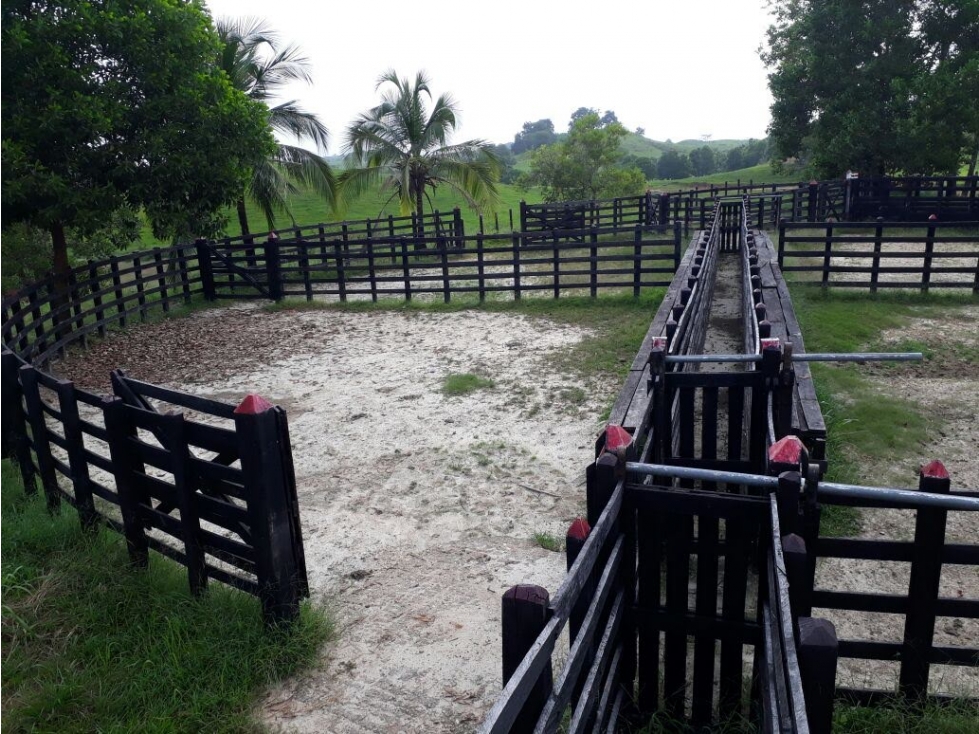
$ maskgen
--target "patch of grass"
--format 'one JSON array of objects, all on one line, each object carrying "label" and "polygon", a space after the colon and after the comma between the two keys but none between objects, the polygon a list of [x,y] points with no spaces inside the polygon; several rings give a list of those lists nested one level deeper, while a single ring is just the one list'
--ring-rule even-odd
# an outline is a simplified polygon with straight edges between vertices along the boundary
[{"label": "patch of grass", "polygon": [[534,533],[533,538],[534,543],[544,549],[553,552],[558,552],[562,550],[562,544],[560,539],[553,535],[547,532],[540,531]]},{"label": "patch of grass", "polygon": [[452,397],[468,395],[478,390],[494,388],[494,384],[492,380],[470,373],[453,373],[446,376],[443,383],[442,391],[444,395]]},{"label": "patch of grass", "polygon": [[320,646],[334,635],[331,623],[321,611],[305,605],[299,623],[291,629],[264,630],[258,599],[215,583],[200,600],[189,594],[185,569],[153,553],[148,571],[129,568],[123,539],[106,529],[91,537],[80,530],[76,513],[67,507],[57,516],[47,514],[42,497],[25,498],[17,470],[5,461],[2,476],[2,556],[3,730],[16,731],[88,732],[93,731],[260,731],[263,726],[252,718],[252,708],[266,685],[315,664]]},{"label": "patch of grass", "polygon": [[919,709],[901,705],[872,707],[857,707],[837,703],[834,709],[833,731],[845,734],[973,734],[977,729],[979,718],[979,706],[966,700],[957,700],[946,704],[929,704]]},{"label": "patch of grass", "polygon": [[[851,483],[885,483],[892,480],[880,471],[886,464],[918,451],[940,427],[940,422],[930,417],[916,402],[882,393],[870,378],[875,374],[901,369],[931,372],[937,360],[935,346],[918,340],[883,343],[883,331],[898,329],[914,318],[940,317],[954,319],[955,307],[979,302],[974,296],[939,294],[901,294],[891,293],[875,295],[827,291],[817,288],[795,286],[792,291],[793,299],[809,352],[898,351],[922,351],[926,363],[846,365],[812,364],[811,369],[827,428],[828,480]],[[826,506],[822,520],[823,532],[829,535],[854,535],[860,530],[860,512],[853,508]],[[958,360],[960,351],[969,352],[969,347],[954,348],[944,345]]]}]

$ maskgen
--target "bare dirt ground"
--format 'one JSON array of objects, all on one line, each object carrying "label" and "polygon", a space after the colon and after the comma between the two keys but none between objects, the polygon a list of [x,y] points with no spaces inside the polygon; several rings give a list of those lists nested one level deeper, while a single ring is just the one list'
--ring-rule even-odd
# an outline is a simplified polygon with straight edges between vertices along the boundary
[{"label": "bare dirt ground", "polygon": [[[582,329],[514,316],[476,312],[434,313],[308,311],[269,314],[253,307],[204,311],[185,319],[146,326],[111,338],[61,364],[60,371],[89,387],[105,387],[108,369],[124,366],[133,376],[234,403],[254,391],[287,409],[295,458],[307,561],[314,601],[330,608],[337,622],[339,637],[326,651],[320,667],[270,691],[261,706],[261,717],[273,727],[308,732],[460,732],[473,730],[500,689],[500,596],[513,583],[536,583],[554,592],[565,570],[564,554],[543,550],[531,540],[539,530],[561,538],[572,519],[583,512],[585,464],[591,459],[599,414],[616,386],[588,385],[555,371],[546,360],[586,336]],[[449,373],[474,373],[493,380],[494,388],[449,398],[440,391]]]}]

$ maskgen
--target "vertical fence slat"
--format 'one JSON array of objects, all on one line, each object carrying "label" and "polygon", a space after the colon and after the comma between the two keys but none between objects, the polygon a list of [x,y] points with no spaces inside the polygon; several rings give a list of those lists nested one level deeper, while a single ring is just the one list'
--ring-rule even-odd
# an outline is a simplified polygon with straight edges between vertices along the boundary
[{"label": "vertical fence slat", "polygon": [[[514,296],[515,300],[521,300],[521,283],[520,260],[520,254],[521,236],[515,233],[511,236],[512,248],[512,265],[514,285]],[[522,210],[524,205],[522,201]]]},{"label": "vertical fence slat", "polygon": [[180,515],[180,525],[185,551],[185,562],[187,567],[190,590],[194,596],[200,596],[207,588],[207,578],[205,557],[200,538],[201,529],[194,472],[191,465],[189,447],[187,442],[185,420],[182,412],[174,415],[161,415],[157,418],[167,439],[167,448],[170,454],[171,467]]},{"label": "vertical fence slat", "polygon": [[65,440],[67,445],[68,461],[76,506],[83,529],[92,530],[97,527],[98,517],[94,504],[88,465],[85,455],[84,442],[74,385],[71,381],[59,380],[57,390]]},{"label": "vertical fence slat", "polygon": [[46,418],[43,410],[37,369],[30,365],[26,365],[20,368],[19,373],[25,401],[28,423],[30,427],[34,454],[37,461],[37,467],[49,510],[54,511],[59,508],[61,500],[52,454]]},{"label": "vertical fence slat", "polygon": [[299,560],[296,555],[292,512],[288,495],[290,491],[287,462],[282,452],[291,450],[280,445],[281,430],[275,408],[257,396],[249,396],[235,410],[235,419],[251,533],[256,555],[256,571],[265,622],[270,626],[293,621],[298,617],[300,599],[306,581],[301,576]]},{"label": "vertical fence slat", "polygon": [[170,299],[167,286],[167,278],[162,256],[162,252],[160,248],[153,248],[153,257],[155,269],[157,276],[156,280],[159,290],[158,298],[160,299],[163,312],[169,312],[170,308]]},{"label": "vertical fence slat", "polygon": [[127,411],[134,409],[127,406],[118,396],[103,400],[103,412],[114,476],[130,562],[136,567],[145,568],[148,564],[148,545],[140,509],[143,494],[136,489],[134,478],[140,467],[134,452],[128,444],[138,434]]},{"label": "vertical fence slat", "polygon": [[[942,549],[945,541],[947,510],[935,508],[919,508],[917,512],[914,541],[915,552],[912,559],[908,595],[908,608],[906,612],[899,684],[900,691],[909,700],[923,701],[927,693],[930,664],[929,657],[933,641],[942,565]],[[950,477],[941,462],[935,461],[921,468],[919,475],[919,491],[947,495],[950,490]]]}]

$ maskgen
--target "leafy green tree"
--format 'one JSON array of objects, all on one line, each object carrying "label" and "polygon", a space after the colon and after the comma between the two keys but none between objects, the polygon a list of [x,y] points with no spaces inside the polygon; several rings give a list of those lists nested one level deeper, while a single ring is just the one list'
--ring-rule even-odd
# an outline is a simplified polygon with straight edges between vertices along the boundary
[{"label": "leafy green tree", "polygon": [[637,167],[625,168],[620,164],[621,156],[619,149],[621,139],[629,133],[617,122],[603,126],[597,112],[590,112],[574,121],[565,141],[540,148],[533,154],[530,172],[519,180],[524,187],[541,186],[544,201],[577,200],[631,195],[641,192],[645,186],[646,177]]},{"label": "leafy green tree", "polygon": [[633,154],[626,154],[621,157],[620,162],[621,167],[626,168],[636,168],[640,170],[647,179],[653,179],[658,177],[657,160],[648,156],[641,156]]},{"label": "leafy green tree", "polygon": [[[268,107],[268,125],[273,132],[288,136],[300,143],[309,141],[319,150],[328,148],[329,131],[315,114],[305,111],[294,101],[271,104],[289,83],[300,81],[311,85],[310,63],[297,46],[283,43],[276,32],[258,18],[218,19],[216,26],[221,45],[218,62],[236,89],[246,94],[251,99]],[[276,209],[288,210],[288,197],[297,192],[296,181],[316,191],[331,205],[335,205],[336,178],[324,157],[301,146],[278,142],[273,153],[255,165],[247,187],[243,188],[236,201],[237,212],[242,235],[250,234],[245,203],[246,195],[257,204],[266,218],[269,229],[274,228]]]},{"label": "leafy green tree", "polygon": [[725,162],[723,170],[727,171],[738,170],[746,167],[745,162],[745,150],[744,146],[738,146],[728,151],[725,158]]},{"label": "leafy green tree", "polygon": [[876,175],[892,172],[927,173],[956,171],[972,151],[973,136],[979,131],[979,19],[979,4],[974,0],[865,0],[859,3],[848,0],[774,0],[775,21],[768,31],[768,48],[761,56],[770,69],[769,82],[774,99],[770,132],[775,155],[780,159],[796,156],[807,162],[814,176],[835,177],[850,168]]},{"label": "leafy green tree", "polygon": [[708,175],[717,170],[715,151],[709,146],[705,145],[691,150],[689,156],[690,165],[693,175]]},{"label": "leafy green tree", "polygon": [[166,0],[62,0],[43,3],[4,0],[2,30],[2,207],[4,224],[24,222],[46,230],[51,236],[54,267],[62,285],[69,266],[66,233],[70,228],[82,235],[97,232],[115,213],[126,207],[145,210],[158,237],[190,231],[208,235],[219,223],[219,209],[233,202],[256,162],[268,155],[273,142],[268,130],[266,110],[232,88],[228,79],[214,64],[219,44],[208,15],[200,4]]},{"label": "leafy green tree", "polygon": [[509,145],[503,144],[493,146],[493,153],[498,162],[499,167],[500,183],[511,184],[515,181],[518,174],[515,168],[516,163],[516,159]]},{"label": "leafy green tree", "polygon": [[657,167],[659,178],[664,179],[671,180],[688,177],[691,173],[690,161],[688,156],[675,149],[669,149],[663,153],[658,160]]},{"label": "leafy green tree", "polygon": [[426,100],[431,98],[428,76],[420,71],[413,82],[407,78],[399,78],[394,70],[389,70],[379,77],[376,89],[389,85],[385,90],[380,104],[357,118],[348,128],[346,135],[349,165],[340,178],[341,190],[355,196],[378,185],[399,201],[401,213],[407,214],[414,210],[421,218],[425,199],[440,186],[446,186],[459,194],[475,209],[496,204],[498,200],[496,184],[499,177],[499,165],[490,143],[479,138],[452,145],[448,141],[457,124],[455,100],[447,94],[440,95],[429,111]]},{"label": "leafy green tree", "polygon": [[525,122],[521,132],[516,134],[511,149],[512,153],[516,155],[556,142],[557,138],[552,120],[544,118],[535,122]]}]

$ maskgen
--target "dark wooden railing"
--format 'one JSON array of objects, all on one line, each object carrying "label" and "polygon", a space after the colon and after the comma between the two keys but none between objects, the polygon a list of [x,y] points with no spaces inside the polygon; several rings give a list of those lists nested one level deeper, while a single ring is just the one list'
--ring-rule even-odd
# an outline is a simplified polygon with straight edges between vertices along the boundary
[{"label": "dark wooden railing", "polygon": [[[748,227],[750,208],[745,200],[736,229],[724,233],[722,201],[709,229],[698,235],[684,257],[611,413],[614,421],[596,443],[597,459],[586,471],[588,516],[572,523],[566,538],[569,572],[552,601],[542,587],[514,586],[503,598],[503,692],[483,724],[483,732],[526,731],[566,731],[640,729],[655,721],[667,729],[708,728],[753,717],[763,732],[830,732],[836,699],[863,705],[897,702],[904,706],[944,699],[928,693],[930,669],[936,664],[979,666],[979,647],[934,644],[936,617],[979,619],[979,600],[941,597],[939,585],[943,564],[979,566],[979,545],[945,542],[946,509],[918,507],[914,541],[825,538],[819,534],[822,504],[911,509],[916,505],[884,487],[870,497],[819,490],[825,464],[825,429],[805,363],[795,363],[791,356],[804,353],[792,305],[767,238]],[[755,370],[700,373],[678,358],[702,347],[701,324],[709,305],[714,270],[723,237],[729,249],[740,249],[745,272],[745,353],[761,358]],[[815,582],[820,557],[911,562],[908,595],[822,589]],[[831,619],[834,610],[905,614],[903,640],[840,640],[830,619],[811,617],[814,610]],[[900,661],[900,675],[893,691],[836,686],[837,663],[840,657]],[[920,492],[979,498],[979,492],[951,491],[945,468],[936,462],[922,469]],[[724,479],[668,479],[672,466],[735,472]],[[563,660],[554,654],[556,639],[567,625],[571,647]],[[718,405],[727,405],[726,451],[718,457],[721,432]],[[743,649],[754,649],[752,684],[746,688]],[[637,472],[642,463],[655,464],[649,476]]]},{"label": "dark wooden railing", "polygon": [[522,234],[357,240],[276,238],[250,246],[227,241],[197,243],[197,255],[202,263],[204,297],[211,299],[264,297],[278,300],[288,297],[312,298],[324,295],[341,301],[398,297],[407,299],[430,293],[449,301],[454,293],[476,295],[481,300],[494,293],[512,293],[515,298],[535,292],[559,295],[585,292],[592,296],[605,289],[627,289],[637,296],[644,289],[669,285],[681,258],[680,226],[636,226],[624,237],[623,230],[597,229],[551,232],[546,243]]},{"label": "dark wooden railing", "polygon": [[805,223],[780,222],[778,241],[778,263],[783,273],[800,273],[799,280],[815,281],[823,286],[869,289],[872,293],[882,288],[916,288],[926,292],[932,288],[964,288],[979,293],[979,222],[885,222],[881,220],[874,223],[834,222],[817,225]]}]

